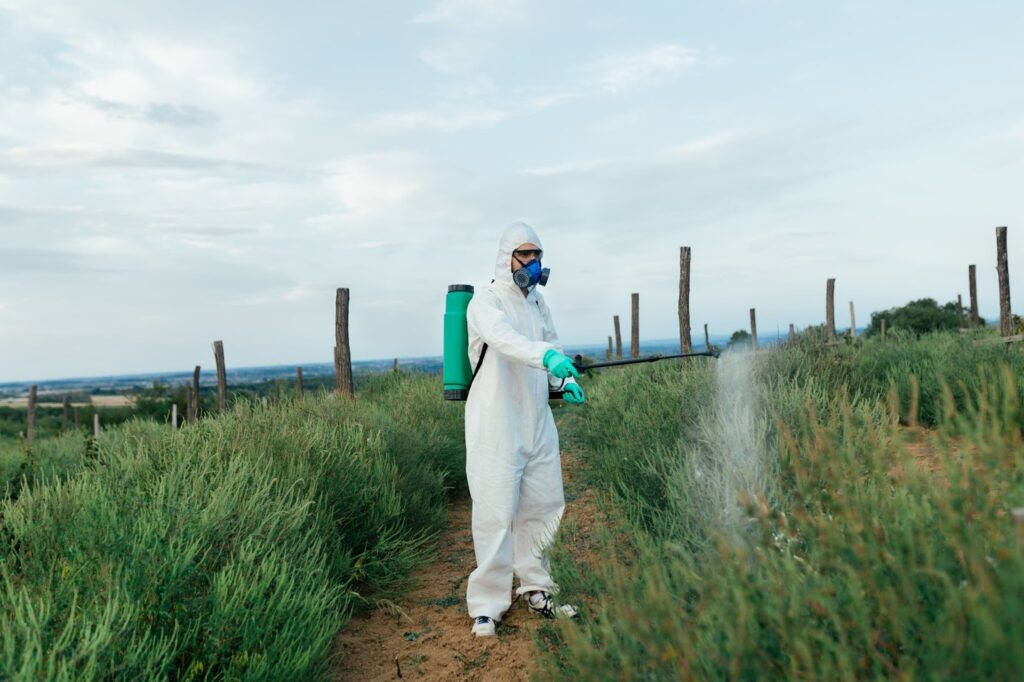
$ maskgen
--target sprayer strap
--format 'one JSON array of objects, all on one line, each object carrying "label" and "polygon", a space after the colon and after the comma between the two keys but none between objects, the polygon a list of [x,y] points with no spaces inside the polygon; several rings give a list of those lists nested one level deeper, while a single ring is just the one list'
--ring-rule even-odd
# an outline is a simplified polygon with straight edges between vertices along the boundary
[{"label": "sprayer strap", "polygon": [[475,368],[472,375],[469,387],[467,389],[467,395],[472,386],[476,376],[480,369],[488,348],[486,342],[483,346]]}]

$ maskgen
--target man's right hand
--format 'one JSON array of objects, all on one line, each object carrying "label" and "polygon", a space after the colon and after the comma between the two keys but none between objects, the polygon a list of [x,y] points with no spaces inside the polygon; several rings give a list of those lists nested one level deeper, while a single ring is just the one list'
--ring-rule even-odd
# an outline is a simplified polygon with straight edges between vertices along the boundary
[{"label": "man's right hand", "polygon": [[579,373],[568,357],[551,348],[544,355],[543,362],[548,371],[557,378],[562,379],[572,376],[579,378]]}]

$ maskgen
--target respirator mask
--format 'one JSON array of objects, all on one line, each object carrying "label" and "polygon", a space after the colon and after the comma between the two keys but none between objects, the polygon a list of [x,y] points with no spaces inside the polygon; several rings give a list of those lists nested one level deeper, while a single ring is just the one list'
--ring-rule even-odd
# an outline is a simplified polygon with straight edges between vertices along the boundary
[{"label": "respirator mask", "polygon": [[532,287],[538,284],[545,286],[549,276],[550,268],[542,268],[539,256],[524,266],[519,257],[512,255],[521,266],[518,270],[513,271],[512,276],[515,285],[521,288],[527,288]]}]

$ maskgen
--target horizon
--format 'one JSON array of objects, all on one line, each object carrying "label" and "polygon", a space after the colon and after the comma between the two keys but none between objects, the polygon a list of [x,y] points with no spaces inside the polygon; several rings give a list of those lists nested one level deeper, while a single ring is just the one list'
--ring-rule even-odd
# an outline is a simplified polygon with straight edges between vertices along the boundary
[{"label": "horizon", "polygon": [[[27,388],[33,384],[42,385],[65,382],[84,382],[114,379],[124,380],[160,377],[192,376],[192,370],[171,370],[165,369],[116,374],[71,376],[0,381],[0,391],[21,387]],[[325,361],[236,366],[227,366],[226,371],[229,376],[233,373],[267,370],[329,367],[329,373],[307,373],[311,378],[333,374],[333,361]],[[390,364],[396,360],[400,363],[416,361],[441,361],[443,354],[352,359],[352,365]],[[650,339],[640,338],[641,355],[646,347],[664,348],[678,343],[678,338],[664,338]],[[563,347],[566,352],[607,348],[607,343],[564,343]],[[788,332],[788,326],[785,335],[781,331],[766,334],[759,328],[759,338],[767,345],[781,341]],[[708,334],[712,344],[727,343],[732,334],[741,331],[750,332],[749,328],[735,330],[725,334]],[[209,383],[216,381],[216,367],[211,365],[200,365],[202,377]],[[693,349],[704,348],[703,336],[691,335]],[[849,333],[850,327],[837,325],[836,334]],[[629,339],[623,338],[623,357],[628,353]],[[858,325],[856,331],[860,334],[870,329],[869,325]],[[989,318],[983,315],[987,326],[993,326]],[[805,328],[797,326],[798,333]]]}]

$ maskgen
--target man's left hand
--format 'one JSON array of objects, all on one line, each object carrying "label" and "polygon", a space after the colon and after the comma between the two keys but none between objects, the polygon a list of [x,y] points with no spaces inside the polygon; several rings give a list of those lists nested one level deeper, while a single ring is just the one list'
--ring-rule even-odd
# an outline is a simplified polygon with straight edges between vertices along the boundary
[{"label": "man's left hand", "polygon": [[571,383],[564,386],[563,400],[572,404],[583,404],[585,401],[585,395],[583,389],[578,385],[574,383]]}]

